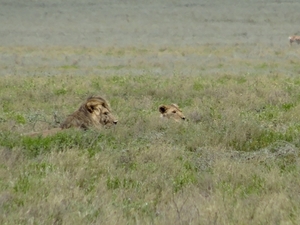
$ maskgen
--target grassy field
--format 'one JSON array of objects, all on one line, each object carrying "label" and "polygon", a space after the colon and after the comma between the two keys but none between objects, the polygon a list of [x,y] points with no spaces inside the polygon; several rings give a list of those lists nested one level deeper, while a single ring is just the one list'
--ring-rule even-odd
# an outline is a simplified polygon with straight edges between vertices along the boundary
[{"label": "grassy field", "polygon": [[[71,47],[1,47],[0,116],[0,224],[240,224],[300,224],[300,199],[299,195],[300,177],[299,147],[300,143],[300,84],[299,47],[277,47],[261,44],[219,45],[207,44],[188,47],[109,47],[105,48]],[[45,130],[58,126],[57,121],[62,121],[69,114],[76,110],[89,95],[100,95],[108,100],[119,122],[117,126],[100,132],[92,130],[85,132],[70,130],[45,138],[23,136],[28,132]],[[177,103],[182,109],[188,121],[177,123],[159,119],[158,105]]]},{"label": "grassy field", "polygon": [[[163,1],[123,0],[49,0],[37,1],[1,0],[0,5],[0,217],[0,225],[27,224],[81,225],[86,224],[160,224],[166,225],[205,224],[225,225],[232,224],[300,224],[300,163],[299,159],[300,135],[300,45],[289,46],[288,35],[299,34],[299,0],[263,0],[242,1],[238,0],[169,0]],[[109,101],[114,114],[119,120],[118,125],[110,129],[82,131],[69,130],[44,138],[27,136],[23,134],[43,131],[56,127],[90,95],[100,95]],[[158,108],[160,104],[178,103],[188,120],[181,123],[160,120]]]}]

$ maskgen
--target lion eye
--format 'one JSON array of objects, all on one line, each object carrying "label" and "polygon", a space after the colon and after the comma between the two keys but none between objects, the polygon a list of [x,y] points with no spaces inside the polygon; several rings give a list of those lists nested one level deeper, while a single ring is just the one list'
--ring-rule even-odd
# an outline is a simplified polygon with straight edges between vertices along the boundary
[{"label": "lion eye", "polygon": [[104,112],[104,115],[108,115],[108,112]]},{"label": "lion eye", "polygon": [[173,112],[172,110],[172,113],[176,113],[175,109]]}]

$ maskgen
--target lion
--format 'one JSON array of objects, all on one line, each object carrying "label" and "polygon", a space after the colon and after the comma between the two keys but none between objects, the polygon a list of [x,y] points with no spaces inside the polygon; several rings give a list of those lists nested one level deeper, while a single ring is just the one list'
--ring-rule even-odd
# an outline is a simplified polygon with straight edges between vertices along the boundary
[{"label": "lion", "polygon": [[293,42],[297,42],[295,43],[300,44],[300,36],[292,35],[294,36],[290,36],[289,39],[290,44],[291,46]]},{"label": "lion", "polygon": [[72,128],[86,130],[90,128],[94,128],[98,129],[102,127],[109,127],[117,124],[118,120],[114,117],[111,111],[110,107],[108,103],[104,98],[97,96],[91,96],[80,106],[78,110],[68,116],[63,123],[61,123],[60,127],[44,131],[42,133],[38,132],[32,133],[28,136],[35,136],[40,135],[43,137],[55,134],[60,131],[66,129]]},{"label": "lion", "polygon": [[182,112],[178,105],[173,103],[174,104],[168,105],[163,105],[159,106],[159,111],[161,114],[161,118],[164,118],[173,119],[178,122],[186,119],[186,118]]},{"label": "lion", "polygon": [[118,120],[116,120],[112,113],[110,108],[106,100],[101,97],[93,96],[87,99],[79,108],[79,109],[67,117],[65,121],[61,124],[60,128],[62,129],[75,128],[79,128],[85,130],[86,130],[91,127],[93,127],[98,128],[103,126],[106,127],[117,124]]}]

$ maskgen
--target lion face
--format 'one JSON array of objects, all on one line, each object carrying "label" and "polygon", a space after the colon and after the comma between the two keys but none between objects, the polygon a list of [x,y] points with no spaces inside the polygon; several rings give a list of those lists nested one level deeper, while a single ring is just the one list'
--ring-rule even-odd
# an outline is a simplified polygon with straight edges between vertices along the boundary
[{"label": "lion face", "polygon": [[176,121],[180,121],[185,120],[185,117],[181,110],[177,104],[172,104],[170,105],[161,105],[159,108],[160,113],[162,118],[171,118],[175,120]]},{"label": "lion face", "polygon": [[94,98],[87,101],[86,106],[87,110],[91,113],[91,116],[96,125],[98,123],[104,126],[110,126],[116,124],[117,124],[118,120],[117,121],[111,112],[109,107],[107,103],[101,99]]},{"label": "lion face", "polygon": [[90,128],[91,127],[110,126],[116,124],[117,124],[118,120],[114,117],[107,102],[103,98],[99,97],[89,97],[86,101],[86,102],[81,105],[79,109],[72,114],[68,116],[64,123],[61,126],[62,129],[65,129],[73,127],[77,128],[86,129]]}]

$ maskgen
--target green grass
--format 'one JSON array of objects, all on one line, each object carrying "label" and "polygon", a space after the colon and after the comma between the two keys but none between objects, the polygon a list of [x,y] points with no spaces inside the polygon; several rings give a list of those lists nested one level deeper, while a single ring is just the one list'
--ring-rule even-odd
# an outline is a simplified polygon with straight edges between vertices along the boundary
[{"label": "green grass", "polygon": [[[300,144],[300,81],[297,68],[287,55],[293,50],[267,47],[265,53],[256,58],[248,51],[262,46],[213,46],[207,45],[193,48],[112,48],[104,49],[74,48],[48,48],[44,61],[38,61],[42,53],[38,48],[1,48],[0,53],[17,54],[22,58],[29,54],[37,62],[37,66],[8,64],[2,67],[5,73],[0,82],[0,220],[1,224],[300,224],[299,178],[300,168],[298,153]],[[109,101],[113,111],[119,121],[118,125],[110,129],[82,131],[70,130],[46,137],[29,137],[22,134],[34,131],[41,131],[57,126],[53,115],[60,121],[76,109],[90,95],[101,95]],[[160,120],[158,110],[159,104],[178,103],[188,120],[182,123]],[[94,64],[84,60],[84,56],[104,60],[108,65],[95,60]],[[65,62],[65,54],[70,62],[80,58],[79,65]],[[128,61],[128,66],[118,60],[121,56]],[[183,57],[190,57],[197,60],[186,61]],[[15,68],[15,74],[10,73]]]}]

